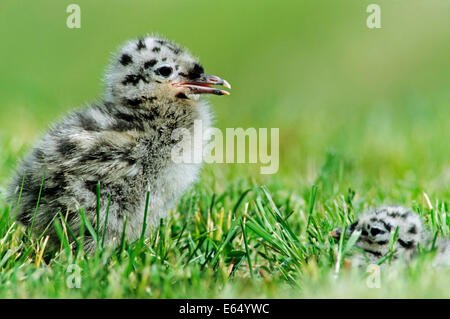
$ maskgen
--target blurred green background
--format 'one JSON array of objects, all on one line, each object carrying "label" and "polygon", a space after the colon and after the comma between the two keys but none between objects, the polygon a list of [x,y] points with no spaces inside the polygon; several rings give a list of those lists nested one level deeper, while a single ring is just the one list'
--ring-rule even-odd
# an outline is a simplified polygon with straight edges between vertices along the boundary
[{"label": "blurred green background", "polygon": [[[214,172],[241,172],[262,181],[280,179],[294,189],[298,183],[314,181],[330,150],[338,154],[343,160],[349,181],[354,188],[376,183],[379,188],[397,183],[402,187],[419,187],[448,200],[450,180],[450,2],[446,0],[420,0],[376,1],[381,7],[382,28],[370,30],[366,25],[366,6],[374,1],[352,0],[291,1],[241,0],[214,1],[198,0],[183,1],[55,0],[2,0],[0,6],[0,142],[0,185],[10,175],[16,159],[51,123],[70,109],[96,99],[102,91],[102,76],[111,53],[126,40],[148,33],[159,33],[187,47],[200,58],[208,72],[222,76],[233,85],[231,97],[212,97],[218,127],[280,127],[280,172],[276,176],[258,176],[256,165],[218,165]],[[72,2],[81,6],[81,29],[66,28],[66,8]]]}]

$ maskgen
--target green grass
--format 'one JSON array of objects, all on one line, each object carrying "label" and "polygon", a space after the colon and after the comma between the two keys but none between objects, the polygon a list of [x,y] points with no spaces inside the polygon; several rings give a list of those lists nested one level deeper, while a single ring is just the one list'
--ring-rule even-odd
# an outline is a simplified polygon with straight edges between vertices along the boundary
[{"label": "green grass", "polygon": [[[406,205],[422,215],[428,228],[440,236],[450,236],[450,90],[450,27],[448,17],[450,6],[447,1],[378,1],[382,8],[382,30],[368,30],[365,26],[365,8],[371,1],[256,1],[229,0],[225,3],[202,0],[186,2],[126,1],[80,1],[83,19],[80,31],[65,28],[65,7],[73,1],[6,1],[0,5],[0,36],[5,49],[0,52],[0,297],[101,298],[320,297],[450,297],[450,270],[431,268],[432,252],[423,251],[415,263],[404,267],[386,267],[381,269],[381,289],[370,289],[366,283],[368,273],[349,270],[344,261],[352,242],[334,243],[328,234],[331,229],[347,224],[368,207],[391,203]],[[125,241],[116,251],[105,247],[89,258],[82,251],[72,252],[66,241],[71,232],[59,217],[56,224],[61,236],[61,248],[57,256],[48,256],[44,239],[31,239],[26,230],[10,220],[14,205],[5,201],[4,190],[19,158],[24,155],[47,125],[72,108],[94,99],[101,92],[100,79],[110,53],[125,40],[149,32],[158,32],[185,45],[201,57],[207,71],[224,77],[233,85],[232,96],[212,99],[218,127],[280,127],[280,170],[276,175],[260,176],[257,165],[229,164],[206,165],[198,184],[190,190],[160,226],[151,228],[151,237],[132,243]],[[72,263],[81,268],[81,288],[69,288],[67,281],[73,279]],[[86,224],[83,230],[101,238],[95,229]]]},{"label": "green grass", "polygon": [[[74,251],[67,245],[70,232],[60,214],[57,225],[61,238],[61,248],[56,256],[45,254],[45,238],[30,239],[26,230],[10,221],[10,208],[4,208],[0,216],[0,297],[17,298],[30,297],[73,298],[188,298],[237,297],[357,297],[450,297],[448,290],[450,269],[435,270],[431,265],[432,252],[423,251],[416,262],[407,267],[388,266],[381,269],[381,289],[370,289],[366,284],[368,273],[348,269],[344,261],[346,254],[351,253],[351,242],[335,243],[328,234],[334,228],[352,221],[356,213],[367,207],[371,200],[350,189],[345,192],[333,191],[325,192],[324,184],[338,185],[330,176],[339,175],[341,158],[330,154],[319,172],[318,177],[312,185],[302,185],[296,192],[277,184],[267,187],[259,186],[249,179],[228,180],[223,191],[220,186],[212,187],[207,177],[183,198],[176,210],[157,227],[153,227],[150,237],[129,244],[123,236],[121,246],[114,250],[101,245],[94,256],[86,256],[82,250]],[[441,235],[448,235],[450,228],[449,203],[438,199],[430,209],[420,194],[412,204],[415,211],[422,215],[431,229]],[[67,282],[73,282],[71,264],[79,265],[81,272],[80,288],[70,288]],[[85,218],[85,229],[101,242],[101,236]],[[212,178],[212,170],[208,169],[205,175]]]}]

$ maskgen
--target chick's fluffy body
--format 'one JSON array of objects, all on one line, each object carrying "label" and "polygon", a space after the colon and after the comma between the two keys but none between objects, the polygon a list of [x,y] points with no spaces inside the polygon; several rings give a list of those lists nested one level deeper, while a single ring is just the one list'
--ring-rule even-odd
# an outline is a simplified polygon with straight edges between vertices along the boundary
[{"label": "chick's fluffy body", "polygon": [[[361,232],[356,242],[355,246],[361,250],[363,254],[355,254],[352,258],[352,264],[356,266],[366,265],[368,263],[376,263],[382,258],[388,255],[391,250],[391,240],[394,232],[398,229],[397,238],[393,245],[393,252],[392,259],[402,261],[408,263],[415,259],[417,255],[419,247],[429,250],[432,248],[433,236],[425,227],[419,215],[401,206],[383,206],[368,211],[363,214],[352,224],[347,228],[348,236],[356,231]],[[450,239],[441,237],[435,241],[436,254],[435,265],[450,265]]]},{"label": "chick's fluffy body", "polygon": [[[17,220],[28,226],[33,225],[34,234],[41,234],[59,212],[65,217],[72,231],[78,236],[80,230],[81,218],[79,212],[82,208],[93,226],[97,227],[97,184],[100,183],[100,232],[104,231],[107,204],[110,198],[110,204],[105,236],[105,245],[117,245],[123,231],[125,217],[128,216],[126,232],[127,239],[134,240],[140,236],[144,219],[146,194],[149,190],[148,224],[158,222],[196,179],[200,168],[200,164],[178,164],[171,160],[171,151],[175,144],[190,143],[186,140],[173,139],[172,132],[179,127],[193,132],[194,120],[201,120],[203,129],[207,130],[211,122],[211,118],[208,104],[197,98],[179,98],[164,91],[164,87],[157,87],[160,81],[151,72],[164,59],[186,73],[191,69],[198,68],[197,62],[186,53],[168,41],[160,38],[148,37],[127,43],[115,58],[107,76],[107,92],[102,100],[83,109],[73,112],[51,128],[35,146],[22,162],[12,183],[10,196],[13,201],[21,194]],[[93,251],[96,245],[93,238],[87,236],[84,240],[86,251]],[[54,247],[59,241],[53,227],[49,226],[47,232]],[[40,191],[40,201],[36,211],[37,203]]]}]

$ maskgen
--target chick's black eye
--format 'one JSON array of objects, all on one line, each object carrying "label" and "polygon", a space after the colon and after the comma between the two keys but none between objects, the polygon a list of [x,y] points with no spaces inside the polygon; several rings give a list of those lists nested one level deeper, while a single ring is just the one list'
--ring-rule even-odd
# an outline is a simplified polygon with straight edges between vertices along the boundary
[{"label": "chick's black eye", "polygon": [[163,66],[159,68],[156,71],[156,73],[164,77],[167,77],[171,75],[173,70],[172,69],[172,68],[167,66]]},{"label": "chick's black eye", "polygon": [[372,236],[376,236],[376,235],[384,233],[385,232],[381,229],[375,227],[371,229],[370,232]]}]

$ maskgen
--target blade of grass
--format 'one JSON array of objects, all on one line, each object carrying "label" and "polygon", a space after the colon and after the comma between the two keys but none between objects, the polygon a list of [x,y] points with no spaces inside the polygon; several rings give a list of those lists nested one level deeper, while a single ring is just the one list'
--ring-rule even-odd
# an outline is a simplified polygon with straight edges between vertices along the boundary
[{"label": "blade of grass", "polygon": [[34,212],[31,225],[30,227],[29,234],[31,235],[34,225],[35,220],[37,213],[39,205],[42,192],[44,182],[45,178],[45,173],[44,173],[42,178],[40,188],[39,190],[37,202]]},{"label": "blade of grass", "polygon": [[96,202],[96,216],[97,218],[96,223],[96,227],[97,239],[100,238],[100,208],[101,210],[100,203],[100,182],[99,180],[96,186],[96,197],[97,195]]},{"label": "blade of grass", "polygon": [[16,205],[15,211],[13,217],[12,216],[12,221],[14,221],[17,215],[18,210],[21,200],[24,184],[26,173],[25,171],[22,178],[21,187],[19,193],[18,199]]},{"label": "blade of grass", "polygon": [[80,209],[79,211],[82,221],[88,230],[91,235],[94,239],[96,243],[97,245],[98,243],[97,233],[92,226],[92,225],[86,216],[84,209]]},{"label": "blade of grass", "polygon": [[109,214],[110,207],[111,201],[111,195],[109,195],[108,200],[107,207],[105,215],[104,227],[102,236],[101,247],[103,250],[105,238],[107,229]]},{"label": "blade of grass", "polygon": [[54,222],[54,226],[57,234],[64,248],[69,255],[71,252],[70,246],[67,240],[66,236],[64,236],[64,233],[62,229],[61,223],[57,220]]},{"label": "blade of grass", "polygon": [[65,226],[67,229],[69,233],[75,242],[78,248],[79,243],[77,237],[76,239],[76,235],[73,232],[71,228],[64,217],[60,211],[58,213],[60,217],[60,219],[64,222]]},{"label": "blade of grass", "polygon": [[249,248],[248,248],[246,231],[245,226],[243,222],[243,218],[241,218],[241,223],[240,221],[243,236],[245,249],[246,251],[247,260],[251,278],[255,278],[254,277],[253,269],[251,261],[250,252]]},{"label": "blade of grass", "polygon": [[236,212],[243,200],[250,191],[254,189],[252,188],[248,188],[250,189],[245,190],[240,196],[238,200],[234,206],[232,210],[234,216]]},{"label": "blade of grass", "polygon": [[146,197],[144,215],[142,229],[140,238],[140,242],[141,244],[143,243],[147,227],[147,222],[148,208],[150,195],[150,191],[147,191],[146,193]]},{"label": "blade of grass", "polygon": [[126,215],[124,220],[122,233],[121,240],[119,248],[119,260],[121,260],[121,255],[123,251],[125,246],[126,236],[126,230],[128,219],[128,215]]},{"label": "blade of grass", "polygon": [[318,190],[318,186],[317,185],[313,185],[311,189],[310,198],[309,197],[308,215],[307,224],[306,229],[308,229],[310,224],[314,207],[317,195]]}]

